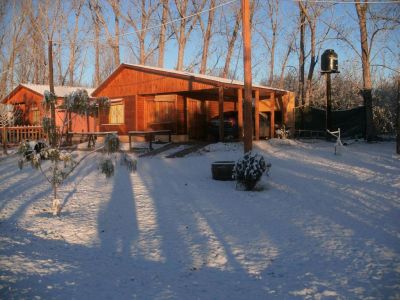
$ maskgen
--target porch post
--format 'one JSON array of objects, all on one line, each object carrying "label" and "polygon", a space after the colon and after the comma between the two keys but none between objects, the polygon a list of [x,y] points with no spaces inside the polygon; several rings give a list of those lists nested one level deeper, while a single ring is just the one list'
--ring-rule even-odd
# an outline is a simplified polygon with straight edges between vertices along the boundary
[{"label": "porch post", "polygon": [[242,140],[243,138],[243,92],[241,88],[240,87],[237,91],[237,103],[238,121],[238,134],[239,140]]},{"label": "porch post", "polygon": [[224,108],[224,93],[223,88],[221,85],[218,90],[218,95],[219,107],[218,105],[219,113],[219,140],[222,141],[224,140],[224,118],[223,114]]},{"label": "porch post", "polygon": [[286,97],[286,94],[285,96],[279,95],[278,98],[279,103],[280,103],[281,108],[281,112],[282,118],[281,116],[282,121],[282,125],[285,125],[286,127],[286,106],[284,97]]},{"label": "porch post", "polygon": [[186,96],[183,96],[184,113],[184,134],[189,135],[189,131],[188,130],[189,126],[188,109],[188,101]]},{"label": "porch post", "polygon": [[259,90],[255,90],[255,110],[254,114],[255,122],[255,140],[259,140],[260,136],[260,130],[259,113]]},{"label": "porch post", "polygon": [[270,107],[271,111],[270,124],[270,138],[274,138],[275,130],[275,117],[274,119],[275,113],[275,93],[273,92],[271,93],[270,102],[271,100]]}]

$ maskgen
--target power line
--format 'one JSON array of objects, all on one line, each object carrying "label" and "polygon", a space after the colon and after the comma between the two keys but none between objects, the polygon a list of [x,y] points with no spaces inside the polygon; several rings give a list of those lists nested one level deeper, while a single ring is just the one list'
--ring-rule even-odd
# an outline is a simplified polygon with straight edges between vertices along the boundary
[{"label": "power line", "polygon": [[320,3],[339,4],[358,4],[356,3],[365,4],[393,4],[400,3],[400,0],[388,0],[376,1],[360,2],[354,1],[350,1],[342,0],[344,1],[332,0],[289,0],[295,2],[314,3]]},{"label": "power line", "polygon": [[[162,27],[176,22],[188,19],[219,8],[230,4],[234,2],[237,2],[239,0],[229,0],[231,1],[224,2],[218,5],[194,13],[190,15],[179,18],[177,18],[173,20],[149,27],[140,29],[130,32],[115,35],[112,37],[122,37],[154,29]],[[53,44],[61,45],[62,44],[72,44],[74,43],[70,42],[53,41]],[[93,39],[89,39],[85,41],[79,41],[79,43],[85,42],[92,43],[96,41]]]}]

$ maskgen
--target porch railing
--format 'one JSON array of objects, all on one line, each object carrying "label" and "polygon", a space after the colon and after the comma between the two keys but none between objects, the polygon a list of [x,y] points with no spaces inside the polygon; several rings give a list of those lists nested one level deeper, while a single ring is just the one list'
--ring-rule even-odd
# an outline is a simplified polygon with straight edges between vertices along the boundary
[{"label": "porch railing", "polygon": [[1,144],[4,144],[4,142],[8,145],[13,145],[21,143],[22,141],[31,140],[38,140],[45,139],[46,135],[43,130],[42,126],[14,126],[12,127],[0,127],[1,132],[0,137]]}]

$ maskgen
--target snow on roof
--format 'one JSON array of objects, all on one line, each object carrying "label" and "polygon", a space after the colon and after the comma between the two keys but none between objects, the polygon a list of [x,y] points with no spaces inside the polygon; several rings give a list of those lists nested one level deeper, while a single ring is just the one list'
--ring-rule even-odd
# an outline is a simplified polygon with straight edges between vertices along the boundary
[{"label": "snow on roof", "polygon": [[[193,77],[196,78],[209,80],[227,84],[239,85],[243,86],[244,82],[242,81],[231,79],[213,76],[209,75],[193,73],[188,72],[184,71],[180,71],[174,70],[155,67],[152,67],[143,65],[133,64],[123,63],[123,65],[135,67],[145,69],[163,72],[173,73],[175,74]],[[261,85],[253,84],[252,86],[257,88],[261,88],[285,92],[289,92],[288,90],[280,89]]]},{"label": "snow on roof", "polygon": [[[72,92],[77,90],[78,89],[85,89],[88,93],[90,97],[91,95],[94,90],[93,88],[82,87],[62,86],[55,86],[54,88],[56,96],[61,97],[63,97]],[[49,85],[26,84],[25,84],[21,84],[21,86],[23,86],[40,94],[43,95],[46,90],[49,90]]]}]

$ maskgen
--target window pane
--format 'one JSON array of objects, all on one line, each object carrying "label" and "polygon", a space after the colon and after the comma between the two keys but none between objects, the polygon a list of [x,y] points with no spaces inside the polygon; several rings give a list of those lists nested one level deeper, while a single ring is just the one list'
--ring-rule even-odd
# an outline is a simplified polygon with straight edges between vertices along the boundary
[{"label": "window pane", "polygon": [[111,105],[110,107],[109,116],[109,120],[110,124],[120,124],[124,123],[124,105],[122,104],[119,104],[115,105]]}]

